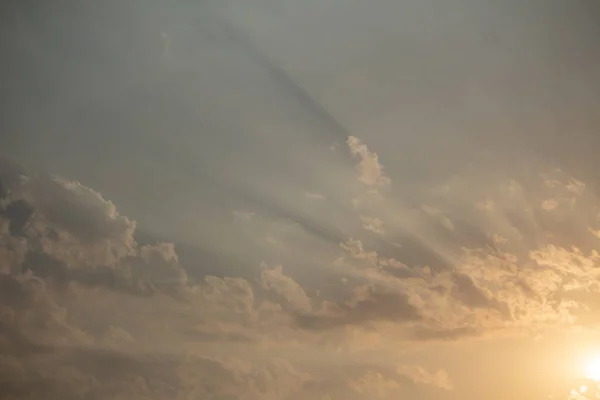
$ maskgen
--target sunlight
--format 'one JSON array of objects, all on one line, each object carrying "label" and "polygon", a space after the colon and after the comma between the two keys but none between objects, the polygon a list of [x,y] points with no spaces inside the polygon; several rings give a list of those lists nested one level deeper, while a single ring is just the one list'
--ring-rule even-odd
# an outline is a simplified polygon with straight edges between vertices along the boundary
[{"label": "sunlight", "polygon": [[584,373],[585,378],[598,382],[600,382],[600,355],[595,355],[588,360],[585,366]]}]

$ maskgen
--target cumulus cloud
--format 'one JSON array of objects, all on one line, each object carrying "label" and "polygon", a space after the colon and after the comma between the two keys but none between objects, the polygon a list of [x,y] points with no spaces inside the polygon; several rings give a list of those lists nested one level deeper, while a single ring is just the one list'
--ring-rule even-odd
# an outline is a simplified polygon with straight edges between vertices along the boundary
[{"label": "cumulus cloud", "polygon": [[359,159],[356,169],[358,173],[358,180],[365,184],[372,186],[378,186],[389,185],[391,182],[390,178],[384,175],[383,168],[376,153],[369,151],[368,147],[359,139],[353,136],[349,136],[346,142],[352,155]]},{"label": "cumulus cloud", "polygon": [[282,266],[277,266],[273,268],[269,268],[266,264],[263,264],[263,269],[261,273],[261,281],[264,288],[267,289],[273,290],[285,298],[292,306],[296,310],[300,312],[310,312],[312,308],[311,301],[301,286],[289,277],[284,275]]},{"label": "cumulus cloud", "polygon": [[[495,194],[493,187],[480,197],[496,197],[494,207],[488,207],[483,210],[492,213],[495,232],[484,234],[485,228],[480,229],[483,236],[491,239],[485,247],[454,247],[452,261],[449,266],[418,266],[407,264],[396,258],[385,257],[372,250],[368,250],[360,240],[352,239],[340,245],[346,254],[336,262],[344,271],[357,279],[379,284],[390,290],[402,292],[421,317],[410,322],[408,330],[415,339],[429,340],[435,339],[450,340],[526,326],[535,329],[566,324],[587,323],[583,315],[592,310],[577,292],[596,292],[598,279],[595,269],[598,256],[592,245],[595,229],[588,226],[597,208],[593,195],[581,189],[584,185],[576,185],[577,190],[568,187],[572,180],[559,174],[555,178],[550,193],[559,199],[565,193],[575,194],[582,205],[572,217],[545,211],[539,200],[547,195],[547,181],[540,180],[537,187],[529,181],[529,189],[514,180],[505,184],[507,199]],[[518,218],[515,210],[511,220],[497,220],[502,216],[511,214],[510,208],[527,201]],[[429,215],[438,217],[442,215],[437,207],[420,208]],[[534,213],[542,225],[535,226],[527,213]],[[453,241],[440,242],[443,247],[450,249],[455,245]],[[451,232],[459,235],[464,228],[458,224]],[[587,250],[568,246],[569,242],[586,246]],[[572,233],[568,237],[564,235],[565,229]],[[588,216],[582,219],[581,212],[586,212]],[[401,249],[392,251],[402,254]]]},{"label": "cumulus cloud", "polygon": [[373,217],[361,216],[361,219],[363,223],[363,228],[372,232],[380,235],[385,233],[384,226],[384,224],[382,220],[376,217]]},{"label": "cumulus cloud", "polygon": [[[186,272],[180,264],[173,243],[138,246],[134,237],[135,223],[118,214],[115,207],[96,192],[77,183],[46,176],[12,180],[12,186],[3,182],[3,191],[0,240],[2,257],[0,280],[0,353],[2,376],[0,392],[21,399],[45,397],[49,399],[70,397],[103,398],[145,398],[226,396],[242,399],[281,399],[298,390],[308,375],[296,371],[287,361],[276,360],[260,363],[231,358],[221,359],[192,355],[181,349],[167,355],[161,350],[132,352],[149,339],[161,337],[170,341],[172,328],[158,326],[163,318],[185,333],[186,328],[211,326],[220,335],[230,321],[239,335],[250,328],[259,329],[261,315],[276,315],[279,308],[255,304],[253,289],[245,279],[206,277],[204,284],[189,284]],[[284,276],[266,272],[265,282],[287,291]],[[157,313],[157,320],[146,325],[144,317]],[[200,305],[200,316],[191,314],[194,305]]]},{"label": "cumulus cloud", "polygon": [[[472,213],[490,223],[480,230],[486,245],[456,247],[465,241],[469,215],[464,213],[449,226],[442,217],[453,212],[452,205],[417,207],[415,215],[425,212],[443,232],[435,249],[452,249],[452,261],[445,265],[409,261],[410,236],[395,237],[394,226],[384,219],[363,217],[364,229],[383,234],[384,220],[386,237],[403,242],[401,246],[377,247],[378,242],[351,239],[328,248],[329,254],[313,277],[283,265],[262,263],[255,277],[201,275],[191,279],[192,272],[183,266],[173,242],[137,243],[135,222],[119,214],[115,206],[91,188],[61,178],[39,175],[7,177],[4,171],[0,209],[0,371],[11,379],[0,381],[1,389],[17,398],[83,396],[89,398],[146,398],[218,396],[235,399],[271,399],[334,396],[360,399],[401,394],[407,384],[451,390],[454,386],[448,372],[403,364],[386,367],[376,364],[341,370],[330,376],[319,370],[320,349],[335,349],[334,354],[349,352],[342,366],[350,366],[353,353],[362,354],[395,343],[454,341],[515,331],[594,325],[600,320],[596,307],[600,291],[599,256],[595,249],[598,211],[594,195],[581,184],[554,172],[551,179],[541,179],[535,192],[528,192],[532,184],[503,183],[472,200]],[[543,198],[559,198],[557,209],[544,210]],[[494,198],[494,207],[477,208],[482,198]],[[589,208],[573,211],[571,199]],[[253,214],[234,213],[237,219],[250,220]],[[120,363],[116,370],[104,366]],[[564,229],[574,234],[560,236]],[[273,354],[285,354],[284,361]],[[581,247],[571,244],[575,237]]]}]

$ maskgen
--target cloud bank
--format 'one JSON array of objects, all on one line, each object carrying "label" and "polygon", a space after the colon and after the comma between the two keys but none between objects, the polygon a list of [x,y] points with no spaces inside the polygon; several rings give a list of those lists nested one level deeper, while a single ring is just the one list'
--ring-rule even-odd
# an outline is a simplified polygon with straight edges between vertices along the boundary
[{"label": "cloud bank", "polygon": [[[558,170],[548,170],[526,180],[508,179],[480,185],[476,174],[432,189],[419,207],[399,207],[387,194],[365,198],[360,210],[351,210],[363,239],[352,238],[328,248],[328,256],[319,255],[322,268],[311,281],[284,265],[262,262],[254,277],[201,275],[181,263],[174,243],[138,244],[135,222],[119,213],[116,206],[93,189],[61,177],[15,172],[15,168],[3,168],[0,222],[0,391],[8,398],[138,398],[301,399],[315,397],[339,399],[391,398],[415,390],[455,391],[450,365],[420,365],[403,360],[408,351],[434,344],[575,329],[597,329],[600,318],[597,305],[600,298],[599,253],[595,250],[600,220],[597,198],[583,183]],[[359,184],[368,186],[389,185],[376,155],[354,137],[347,142],[358,161]],[[236,224],[261,232],[266,228],[253,211],[232,210]],[[288,234],[265,245],[289,251],[295,246]],[[436,263],[420,255],[432,254],[445,262]],[[440,202],[441,198],[462,199],[458,202]],[[327,203],[327,193],[317,199]]]}]

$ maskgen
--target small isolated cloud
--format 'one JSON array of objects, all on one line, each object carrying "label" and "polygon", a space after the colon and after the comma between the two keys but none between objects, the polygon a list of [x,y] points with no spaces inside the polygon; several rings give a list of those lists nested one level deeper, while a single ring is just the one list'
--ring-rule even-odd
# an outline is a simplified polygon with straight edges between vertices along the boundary
[{"label": "small isolated cloud", "polygon": [[129,345],[135,342],[135,340],[131,334],[123,328],[117,327],[110,325],[103,341],[109,346]]},{"label": "small isolated cloud", "polygon": [[245,221],[249,221],[253,219],[255,215],[255,213],[251,212],[237,210],[233,210],[232,213],[236,219],[242,220]]},{"label": "small isolated cloud", "polygon": [[384,224],[382,220],[376,217],[373,217],[361,216],[361,219],[363,223],[363,228],[370,231],[381,235],[385,233],[384,226]]},{"label": "small isolated cloud", "polygon": [[326,197],[322,194],[321,193],[305,192],[305,197],[309,198],[307,199],[320,200],[324,200]]},{"label": "small isolated cloud", "polygon": [[557,208],[559,205],[558,201],[554,199],[547,199],[542,202],[541,207],[544,211],[551,211]]},{"label": "small isolated cloud", "polygon": [[583,195],[586,189],[586,187],[585,183],[576,179],[572,178],[571,178],[567,184],[565,185],[565,189],[579,196]]},{"label": "small isolated cloud", "polygon": [[360,141],[361,140],[353,136],[349,136],[346,142],[352,155],[360,160],[356,168],[359,175],[358,178],[364,184],[372,186],[376,186],[389,185],[391,182],[390,178],[384,175],[383,167],[380,163],[376,153],[369,151],[368,147]]},{"label": "small isolated cloud", "polygon": [[508,239],[497,233],[493,232],[492,232],[487,236],[489,236],[493,243],[494,243],[498,245],[505,244],[508,242]]},{"label": "small isolated cloud", "polygon": [[376,252],[372,251],[366,251],[362,242],[353,238],[349,238],[347,242],[339,244],[341,249],[342,249],[349,255],[354,259],[366,261],[369,265],[374,266],[376,265],[378,260],[378,256]]}]

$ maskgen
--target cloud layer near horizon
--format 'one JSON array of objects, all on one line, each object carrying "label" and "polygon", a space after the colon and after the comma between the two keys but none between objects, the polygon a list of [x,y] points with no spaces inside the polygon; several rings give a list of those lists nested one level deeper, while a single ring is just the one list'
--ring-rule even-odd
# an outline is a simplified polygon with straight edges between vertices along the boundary
[{"label": "cloud layer near horizon", "polygon": [[[321,337],[299,323],[303,318],[328,319],[327,303],[311,297],[279,266],[261,265],[262,272],[252,280],[234,276],[205,276],[202,280],[192,282],[179,262],[174,245],[170,243],[139,245],[135,238],[136,223],[118,213],[115,206],[93,190],[76,182],[44,175],[23,176],[4,168],[2,175],[0,294],[1,392],[11,398],[165,398],[278,399],[308,395],[335,395],[358,398],[369,391],[379,393],[382,378],[394,391],[408,383],[451,389],[451,384],[445,371],[430,372],[420,366],[363,364],[360,360],[342,365],[333,374],[323,365],[313,365],[314,361],[296,359],[304,347],[337,346],[335,342],[323,345]],[[357,293],[339,304],[347,322],[333,322],[327,329],[369,321],[371,307],[365,304],[383,295],[365,285],[357,289]],[[390,300],[403,295],[389,293]]]},{"label": "cloud layer near horizon", "polygon": [[[39,174],[25,175],[3,166],[0,223],[0,390],[13,399],[36,398],[137,398],[300,399],[311,398],[350,399],[385,398],[428,387],[442,392],[454,390],[451,365],[403,363],[406,354],[428,345],[523,335],[536,335],[573,328],[596,329],[599,320],[600,256],[596,250],[600,225],[597,197],[583,183],[556,169],[514,178],[497,178],[465,175],[422,193],[423,203],[411,208],[391,199],[387,191],[394,178],[385,176],[377,155],[357,138],[348,139],[349,153],[357,157],[356,179],[358,200],[346,199],[363,239],[350,237],[338,244],[321,243],[313,248],[321,266],[307,282],[300,271],[262,262],[254,276],[202,275],[180,262],[174,243],[139,244],[134,221],[118,213],[117,207],[93,189],[67,179]],[[248,229],[255,236],[269,239],[255,248],[271,247],[294,257],[311,243],[297,224],[279,221],[252,211],[232,210],[239,230]],[[326,192],[317,199],[326,203],[333,196]]]}]

